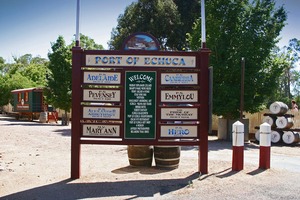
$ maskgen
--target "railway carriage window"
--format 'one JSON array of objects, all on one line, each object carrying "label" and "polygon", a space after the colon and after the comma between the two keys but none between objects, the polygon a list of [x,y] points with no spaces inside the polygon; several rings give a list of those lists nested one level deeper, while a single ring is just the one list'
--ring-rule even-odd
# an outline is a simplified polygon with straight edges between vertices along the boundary
[{"label": "railway carriage window", "polygon": [[18,93],[18,102],[21,102],[22,97],[22,93]]},{"label": "railway carriage window", "polygon": [[25,102],[28,102],[28,92],[25,92]]}]

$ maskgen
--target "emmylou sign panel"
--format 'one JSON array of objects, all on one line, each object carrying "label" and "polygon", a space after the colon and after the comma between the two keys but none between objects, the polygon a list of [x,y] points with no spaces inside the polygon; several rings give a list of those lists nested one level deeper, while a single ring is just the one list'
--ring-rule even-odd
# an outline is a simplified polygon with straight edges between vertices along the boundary
[{"label": "emmylou sign panel", "polygon": [[161,101],[164,102],[197,102],[198,100],[198,91],[196,90],[162,90],[161,93]]},{"label": "emmylou sign panel", "polygon": [[185,68],[189,67],[194,68],[196,67],[196,57],[194,56],[173,56],[167,55],[169,56],[155,55],[134,55],[136,56],[128,55],[86,55],[86,65],[89,66],[100,66],[104,67],[108,66],[112,66],[116,67],[117,66],[124,67],[128,66],[149,67],[172,67]]},{"label": "emmylou sign panel", "polygon": [[125,87],[126,92],[125,105],[125,138],[138,139],[155,139],[155,126],[156,118],[155,114],[156,108],[156,72],[148,72],[144,71],[134,72],[129,71],[125,73],[126,89]]},{"label": "emmylou sign panel", "polygon": [[168,119],[173,120],[186,119],[197,120],[198,112],[197,108],[162,108],[161,111],[161,119]]},{"label": "emmylou sign panel", "polygon": [[120,119],[120,108],[116,107],[83,107],[83,118],[101,119]]},{"label": "emmylou sign panel", "polygon": [[84,124],[83,127],[83,136],[94,136],[111,137],[119,137],[120,135],[120,125],[105,125],[107,124],[102,125],[88,124]]},{"label": "emmylou sign panel", "polygon": [[183,138],[197,137],[197,126],[189,126],[171,125],[162,125],[161,128],[161,137],[185,137]]},{"label": "emmylou sign panel", "polygon": [[83,92],[83,100],[86,101],[104,102],[113,102],[120,101],[120,90],[101,89],[100,89],[84,89]]}]

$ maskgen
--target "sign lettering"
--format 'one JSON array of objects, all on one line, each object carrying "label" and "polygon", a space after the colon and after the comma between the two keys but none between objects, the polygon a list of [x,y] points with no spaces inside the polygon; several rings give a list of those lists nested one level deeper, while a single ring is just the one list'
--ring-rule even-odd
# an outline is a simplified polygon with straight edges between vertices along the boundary
[{"label": "sign lettering", "polygon": [[162,125],[161,128],[161,137],[179,137],[190,138],[197,137],[197,126],[189,126],[171,125]]},{"label": "sign lettering", "polygon": [[190,119],[197,120],[198,116],[198,109],[196,108],[162,108],[161,111],[161,118],[164,119],[176,120],[183,119]]},{"label": "sign lettering", "polygon": [[134,56],[124,55],[86,55],[86,65],[91,66],[115,66],[113,67],[120,66],[127,66],[150,67],[174,67],[185,68],[190,67],[195,68],[196,66],[196,57],[194,56],[167,56],[151,55],[143,56],[145,55],[137,56],[139,55]]},{"label": "sign lettering", "polygon": [[83,92],[83,100],[86,101],[106,102],[109,102],[120,101],[120,90],[112,90],[104,89],[106,90],[100,89],[84,89]]},{"label": "sign lettering", "polygon": [[120,119],[120,108],[114,107],[83,107],[83,118],[103,119]]},{"label": "sign lettering", "polygon": [[120,84],[121,82],[121,74],[117,72],[92,72],[86,71],[84,72],[83,83],[104,84]]},{"label": "sign lettering", "polygon": [[113,137],[119,137],[120,135],[120,126],[118,125],[96,125],[84,124],[83,127],[83,136],[96,136]]},{"label": "sign lettering", "polygon": [[161,101],[164,102],[197,102],[198,100],[198,91],[194,90],[190,91],[186,91],[172,90],[166,91],[168,90],[162,90],[161,93]]},{"label": "sign lettering", "polygon": [[197,73],[162,73],[161,76],[161,84],[164,85],[189,85],[198,84],[198,77]]},{"label": "sign lettering", "polygon": [[140,138],[155,139],[155,119],[156,103],[155,99],[156,93],[156,72],[132,72],[128,71],[126,74],[126,93],[125,103],[126,107],[125,112],[125,138]]}]

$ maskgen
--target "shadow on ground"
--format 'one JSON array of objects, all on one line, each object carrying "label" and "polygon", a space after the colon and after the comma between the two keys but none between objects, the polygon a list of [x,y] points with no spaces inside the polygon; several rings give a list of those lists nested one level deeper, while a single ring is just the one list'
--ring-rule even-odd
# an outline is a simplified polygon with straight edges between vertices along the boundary
[{"label": "shadow on ground", "polygon": [[172,179],[150,180],[130,180],[111,182],[80,183],[77,183],[77,180],[73,181],[70,179],[65,180],[56,183],[34,188],[9,195],[2,197],[4,199],[11,199],[15,200],[22,199],[48,200],[59,199],[69,200],[91,198],[109,197],[113,197],[125,199],[130,199],[146,197],[152,197],[156,194],[163,195],[183,188],[188,186],[191,182],[199,177],[199,173],[195,173],[183,179]]}]

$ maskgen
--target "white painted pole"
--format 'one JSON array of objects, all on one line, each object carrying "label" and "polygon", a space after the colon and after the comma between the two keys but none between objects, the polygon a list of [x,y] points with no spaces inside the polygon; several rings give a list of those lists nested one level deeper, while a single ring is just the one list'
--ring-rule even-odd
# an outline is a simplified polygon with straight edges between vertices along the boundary
[{"label": "white painted pole", "polygon": [[260,125],[260,137],[259,142],[260,140],[260,146],[269,147],[271,146],[271,126],[267,123],[266,122]]},{"label": "white painted pole", "polygon": [[244,146],[244,124],[239,121],[235,122],[232,126],[232,131],[233,129],[232,136],[232,145],[235,146]]},{"label": "white painted pole", "polygon": [[264,169],[269,169],[270,167],[271,147],[270,149],[271,143],[271,126],[267,123],[266,122],[260,125],[260,143],[259,162],[259,168]]},{"label": "white painted pole", "polygon": [[80,21],[80,0],[77,0],[77,5],[76,20],[76,39],[75,37],[76,42],[76,46],[80,46],[80,33],[79,29]]},{"label": "white painted pole", "polygon": [[206,31],[205,16],[205,0],[201,0],[201,30],[202,44],[202,48],[205,48],[206,38]]},{"label": "white painted pole", "polygon": [[233,146],[232,163],[232,170],[237,171],[243,170],[244,160],[244,124],[239,121],[236,121],[232,126],[232,142]]}]

